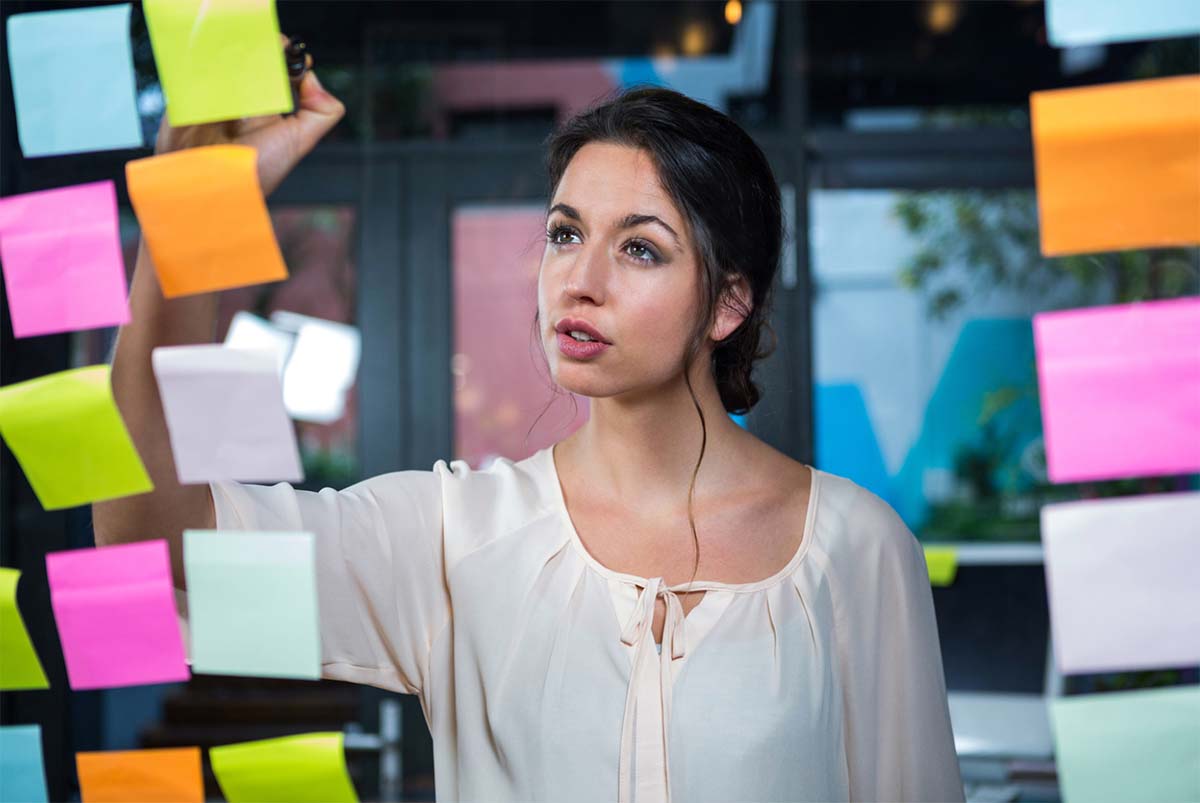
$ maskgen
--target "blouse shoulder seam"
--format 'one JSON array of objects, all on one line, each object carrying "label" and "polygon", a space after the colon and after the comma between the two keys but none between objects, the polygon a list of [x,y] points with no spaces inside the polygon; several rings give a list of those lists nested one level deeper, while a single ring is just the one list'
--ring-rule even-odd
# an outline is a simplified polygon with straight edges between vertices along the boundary
[{"label": "blouse shoulder seam", "polygon": [[554,511],[541,507],[536,513],[524,519],[519,523],[506,529],[494,537],[474,546],[468,551],[462,554],[451,564],[447,561],[447,576],[461,563],[481,550],[508,537],[514,533],[531,525],[551,515]]}]

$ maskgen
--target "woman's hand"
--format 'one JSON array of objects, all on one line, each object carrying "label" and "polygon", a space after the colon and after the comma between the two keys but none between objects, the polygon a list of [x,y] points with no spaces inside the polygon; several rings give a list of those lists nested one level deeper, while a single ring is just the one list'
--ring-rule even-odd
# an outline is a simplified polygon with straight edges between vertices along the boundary
[{"label": "woman's hand", "polygon": [[[322,87],[312,70],[307,70],[299,87],[299,103],[294,115],[271,115],[172,128],[164,111],[156,140],[155,153],[160,154],[187,148],[218,144],[243,144],[256,147],[258,174],[264,196],[269,195],[304,156],[311,151],[318,141],[339,122],[345,112],[344,104]],[[287,44],[287,38],[283,37],[283,45]]]}]

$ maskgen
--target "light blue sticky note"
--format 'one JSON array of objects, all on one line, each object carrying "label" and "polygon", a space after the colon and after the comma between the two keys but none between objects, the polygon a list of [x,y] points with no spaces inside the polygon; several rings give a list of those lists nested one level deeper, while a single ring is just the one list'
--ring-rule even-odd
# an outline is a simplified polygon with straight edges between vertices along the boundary
[{"label": "light blue sticky note", "polygon": [[1056,762],[1063,800],[1096,803],[1107,801],[1200,801],[1200,686],[1186,686],[1073,696],[1053,700],[1052,707],[1056,747]]},{"label": "light blue sticky note", "polygon": [[48,796],[46,788],[40,725],[33,724],[0,727],[0,803],[46,803]]},{"label": "light blue sticky note", "polygon": [[1046,0],[1047,35],[1050,43],[1057,47],[1067,47],[1188,36],[1200,34],[1200,3],[1194,0]]},{"label": "light blue sticky note", "polygon": [[312,533],[186,530],[184,534],[184,559],[186,576],[192,668],[194,673],[312,679],[320,679],[321,669],[314,545]]},{"label": "light blue sticky note", "polygon": [[7,20],[7,40],[20,145],[25,158],[93,151],[142,147],[143,139],[136,101],[136,92],[129,31],[130,4],[111,6],[14,14]]}]

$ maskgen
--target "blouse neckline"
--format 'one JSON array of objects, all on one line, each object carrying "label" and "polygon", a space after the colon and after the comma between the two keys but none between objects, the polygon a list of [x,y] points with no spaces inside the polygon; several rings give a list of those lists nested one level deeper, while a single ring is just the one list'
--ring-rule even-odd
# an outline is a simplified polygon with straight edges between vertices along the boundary
[{"label": "blouse neckline", "polygon": [[[746,593],[762,590],[777,584],[793,573],[805,557],[813,537],[815,516],[821,487],[820,475],[824,472],[810,465],[805,464],[810,470],[810,492],[801,542],[787,563],[773,574],[760,580],[743,583],[730,583],[700,580],[668,586],[664,584],[663,588],[675,593],[691,591],[712,590]],[[651,578],[617,571],[603,564],[590,553],[578,533],[566,505],[565,498],[554,455],[554,445],[550,445],[539,452],[552,494],[555,513],[561,516],[573,546],[585,562],[601,575],[614,580],[642,587],[646,586]]]}]

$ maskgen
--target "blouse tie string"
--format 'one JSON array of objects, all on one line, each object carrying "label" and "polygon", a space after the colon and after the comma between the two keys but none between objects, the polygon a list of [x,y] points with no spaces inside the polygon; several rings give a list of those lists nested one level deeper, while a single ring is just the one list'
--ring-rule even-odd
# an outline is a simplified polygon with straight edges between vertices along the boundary
[{"label": "blouse tie string", "polygon": [[[624,643],[634,647],[633,668],[626,701],[620,746],[618,799],[621,803],[670,803],[669,754],[668,750],[672,676],[671,661],[685,655],[684,614],[678,597],[659,577],[649,579],[622,631],[621,638]],[[663,630],[663,648],[661,656],[655,648],[652,627],[655,603],[660,594],[665,597],[666,613]],[[636,749],[636,791],[632,788],[633,758]]]}]

